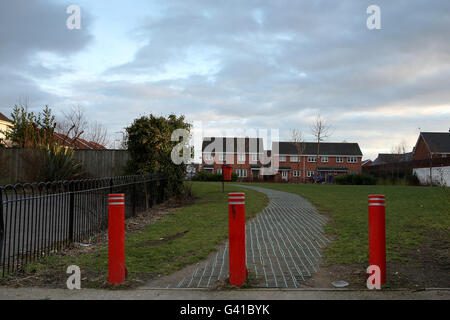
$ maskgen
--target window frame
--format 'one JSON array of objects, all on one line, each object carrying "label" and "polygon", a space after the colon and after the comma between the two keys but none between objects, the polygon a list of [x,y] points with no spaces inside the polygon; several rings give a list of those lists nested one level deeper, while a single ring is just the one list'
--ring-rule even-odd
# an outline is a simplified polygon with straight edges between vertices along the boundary
[{"label": "window frame", "polygon": [[[308,156],[308,160],[307,158],[308,163],[316,163],[317,161],[317,156]],[[314,161],[311,161],[311,159],[314,159]]]},{"label": "window frame", "polygon": [[237,158],[238,163],[245,163],[246,161],[246,154],[244,153],[238,153]]}]

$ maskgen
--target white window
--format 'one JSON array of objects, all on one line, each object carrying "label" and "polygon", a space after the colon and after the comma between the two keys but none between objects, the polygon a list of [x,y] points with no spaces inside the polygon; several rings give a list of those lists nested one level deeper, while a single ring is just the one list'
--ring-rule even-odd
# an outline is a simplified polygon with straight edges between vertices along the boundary
[{"label": "white window", "polygon": [[291,162],[299,162],[299,157],[297,156],[291,156],[290,159]]},{"label": "white window", "polygon": [[222,169],[220,168],[218,168],[216,172],[216,173],[221,175],[222,173]]},{"label": "white window", "polygon": [[348,163],[357,163],[357,159],[359,158],[356,157],[348,157],[347,160]]},{"label": "white window", "polygon": [[442,158],[446,158],[447,156],[447,154],[443,154],[442,157]]},{"label": "white window", "polygon": [[246,178],[247,176],[247,169],[236,169],[236,174],[237,172],[238,177],[242,178]]},{"label": "white window", "polygon": [[343,163],[344,162],[343,157],[337,157],[336,159],[336,163]]},{"label": "white window", "polygon": [[308,170],[307,173],[307,177],[313,177],[314,175],[314,171]]},{"label": "white window", "polygon": [[326,156],[322,156],[321,158],[321,162],[324,163],[328,163],[328,157]]},{"label": "white window", "polygon": [[282,179],[284,180],[288,180],[288,171],[282,171]]},{"label": "white window", "polygon": [[226,154],[223,154],[223,153],[219,155],[219,161],[224,162],[226,161]]},{"label": "white window", "polygon": [[238,162],[245,162],[246,160],[246,155],[244,154],[238,154]]},{"label": "white window", "polygon": [[286,162],[286,156],[280,156],[279,161],[280,162]]},{"label": "white window", "polygon": [[259,160],[258,154],[252,154],[252,158],[251,158],[253,162],[258,162]]},{"label": "white window", "polygon": [[308,158],[308,162],[316,162],[317,161],[317,157],[315,156],[309,156]]},{"label": "white window", "polygon": [[297,177],[296,178],[300,177],[300,171],[298,170],[294,170],[293,173],[293,177]]},{"label": "white window", "polygon": [[212,161],[213,159],[213,157],[210,153],[205,155],[205,160],[208,161]]}]

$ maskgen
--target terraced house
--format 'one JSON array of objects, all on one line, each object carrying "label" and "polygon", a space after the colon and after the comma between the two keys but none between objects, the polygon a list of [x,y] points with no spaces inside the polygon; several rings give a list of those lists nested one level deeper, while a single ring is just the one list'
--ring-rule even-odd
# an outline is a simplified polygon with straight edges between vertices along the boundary
[{"label": "terraced house", "polygon": [[261,179],[260,171],[262,167],[262,160],[265,155],[262,138],[247,138],[225,137],[210,137],[203,139],[202,146],[202,170],[208,171],[214,173],[222,174],[222,165],[226,164],[232,167],[232,172],[235,172],[240,180],[248,181]]},{"label": "terraced house", "polygon": [[[274,181],[283,182],[311,182],[317,179],[323,182],[332,182],[334,178],[339,175],[355,173],[361,173],[362,153],[358,143],[346,143],[324,142],[320,143],[319,148],[317,143],[311,142],[296,143],[294,142],[277,142],[278,146],[272,146],[272,156],[274,160],[278,160],[279,166],[279,172],[273,178]],[[316,156],[319,149],[319,157]]]},{"label": "terraced house", "polygon": [[[335,176],[352,173],[361,173],[362,153],[357,143],[319,143],[319,155],[317,159],[317,143],[307,142],[300,143],[288,142],[275,142],[272,146],[272,150],[263,150],[263,139],[249,138],[219,138],[213,137],[203,139],[202,151],[203,155],[202,169],[215,173],[222,174],[222,164],[230,165],[241,180],[250,181],[299,182],[312,182],[316,180],[329,183],[333,181]],[[261,175],[261,167],[270,166],[272,162],[278,164],[278,172],[271,175]]]}]

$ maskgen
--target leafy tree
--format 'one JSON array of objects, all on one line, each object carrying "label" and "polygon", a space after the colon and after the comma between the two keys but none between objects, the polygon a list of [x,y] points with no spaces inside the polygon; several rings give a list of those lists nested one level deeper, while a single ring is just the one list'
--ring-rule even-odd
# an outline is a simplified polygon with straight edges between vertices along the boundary
[{"label": "leafy tree", "polygon": [[[55,117],[52,113],[51,109],[46,105],[43,111],[36,114],[28,111],[26,107],[18,107],[16,104],[11,115],[13,123],[10,130],[5,133],[6,139],[12,142],[12,144],[20,148],[39,149],[44,153],[30,153],[27,160],[32,168],[32,176],[41,180],[48,181],[71,179],[77,178],[81,173],[81,164],[75,159],[73,150],[64,146],[58,146],[54,134],[56,126]],[[45,155],[42,160],[41,154]]]},{"label": "leafy tree", "polygon": [[[128,172],[131,174],[149,174],[161,172],[167,174],[169,178],[168,190],[177,195],[183,191],[183,182],[185,174],[185,165],[181,164],[177,165],[172,161],[171,156],[172,149],[180,142],[171,141],[171,137],[174,130],[181,129],[190,130],[191,125],[185,122],[184,116],[178,117],[172,114],[167,117],[156,117],[152,114],[136,119],[132,125],[126,129],[128,137],[127,145],[131,158],[128,164]],[[188,141],[183,141],[186,145]]]},{"label": "leafy tree", "polygon": [[10,140],[15,145],[22,148],[33,148],[50,145],[54,142],[54,132],[56,125],[55,118],[52,114],[51,109],[47,106],[37,115],[33,112],[29,112],[25,107],[19,107],[16,105],[11,114],[13,125],[12,123],[11,130],[5,132],[5,140]]}]

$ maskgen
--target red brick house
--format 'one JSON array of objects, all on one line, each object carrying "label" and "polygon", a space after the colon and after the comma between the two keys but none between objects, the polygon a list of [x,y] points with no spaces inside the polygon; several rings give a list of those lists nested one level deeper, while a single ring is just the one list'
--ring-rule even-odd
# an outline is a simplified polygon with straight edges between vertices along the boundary
[{"label": "red brick house", "polygon": [[[263,147],[263,140],[259,138],[230,138],[215,137],[204,139],[202,146],[202,169],[214,173],[222,173],[222,165],[227,163],[238,176],[240,180],[249,181],[305,182],[309,182],[314,178],[316,167],[317,143],[306,142],[301,144],[297,144],[293,142],[275,142],[272,146],[272,150],[266,151]],[[321,143],[317,169],[320,179],[330,182],[334,176],[351,173],[361,173],[361,165],[362,153],[357,143]],[[261,175],[261,169],[271,165],[269,158],[279,165],[278,173],[271,175]]]},{"label": "red brick house", "polygon": [[450,157],[450,132],[421,132],[419,136],[415,146],[413,150],[413,160],[426,160],[440,158],[445,158]]},{"label": "red brick house", "polygon": [[279,172],[273,177],[274,181],[283,182],[311,182],[315,178],[327,182],[331,182],[336,176],[346,174],[357,173],[361,173],[361,169],[362,153],[357,143],[336,143],[324,142],[320,143],[319,156],[317,160],[317,143],[311,142],[298,143],[292,142],[278,142],[278,149],[273,144],[272,148],[273,160],[278,160],[279,164]]},{"label": "red brick house", "polygon": [[260,180],[260,170],[262,166],[261,159],[265,155],[262,138],[246,138],[224,137],[210,137],[203,139],[202,148],[202,170],[220,174],[222,173],[222,165],[225,164],[232,166],[232,171],[238,175],[238,179],[243,181]]}]

